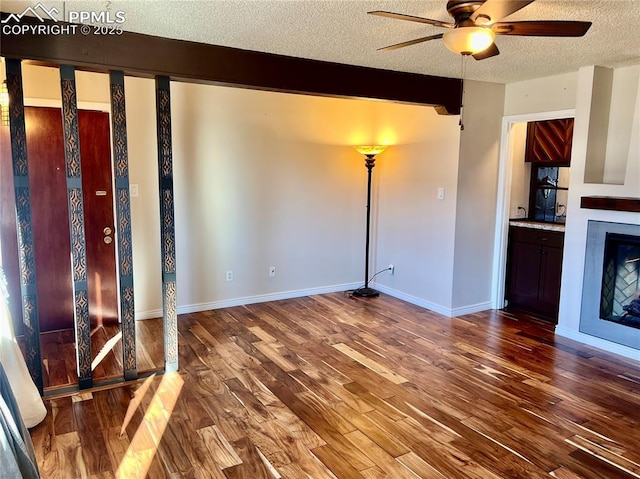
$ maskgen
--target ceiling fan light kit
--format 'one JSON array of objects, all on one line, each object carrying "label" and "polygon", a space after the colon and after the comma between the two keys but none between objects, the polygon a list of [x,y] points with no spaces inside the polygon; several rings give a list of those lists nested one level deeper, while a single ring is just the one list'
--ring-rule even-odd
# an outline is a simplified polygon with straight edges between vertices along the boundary
[{"label": "ceiling fan light kit", "polygon": [[490,28],[483,26],[469,26],[467,27],[461,27],[447,30],[443,36],[443,41],[446,48],[455,53],[465,55],[472,55],[484,51],[492,45],[495,38],[495,34]]},{"label": "ceiling fan light kit", "polygon": [[580,21],[533,20],[521,21],[501,21],[535,1],[534,0],[449,0],[446,5],[447,12],[455,22],[450,22],[385,11],[370,11],[369,14],[378,16],[424,24],[447,29],[443,34],[430,35],[381,48],[379,50],[388,51],[442,38],[446,47],[453,52],[465,56],[471,55],[477,60],[482,60],[499,55],[499,50],[494,41],[496,35],[520,36],[573,37],[583,36],[590,28],[592,22]]}]

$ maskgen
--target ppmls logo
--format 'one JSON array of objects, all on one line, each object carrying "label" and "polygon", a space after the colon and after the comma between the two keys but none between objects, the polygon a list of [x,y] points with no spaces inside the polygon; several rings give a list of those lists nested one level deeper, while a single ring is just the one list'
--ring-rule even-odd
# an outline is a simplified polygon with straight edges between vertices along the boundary
[{"label": "ppmls logo", "polygon": [[[48,10],[40,3],[39,3],[33,7],[29,6],[20,14],[10,14],[6,19],[2,20],[1,24],[6,24],[13,20],[14,22],[19,23],[20,21],[25,15],[30,14],[34,17],[38,18],[41,22],[45,22],[45,15],[48,20],[59,21],[55,15],[59,14],[58,8],[54,7]],[[39,14],[38,10],[42,11],[45,14]]]}]

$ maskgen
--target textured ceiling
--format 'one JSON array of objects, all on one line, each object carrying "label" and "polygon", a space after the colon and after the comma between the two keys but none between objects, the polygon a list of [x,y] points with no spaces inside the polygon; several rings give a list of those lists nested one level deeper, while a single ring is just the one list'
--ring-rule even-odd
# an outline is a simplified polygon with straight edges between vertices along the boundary
[{"label": "textured ceiling", "polygon": [[[427,35],[442,33],[443,29],[427,25],[366,15],[369,10],[386,10],[447,21],[451,20],[446,11],[446,0],[403,0],[399,1],[365,0],[249,0],[169,1],[85,1],[43,2],[47,7],[56,6],[60,12],[83,10],[125,12],[126,20],[122,27],[128,31],[293,56],[394,70],[452,77],[461,77],[461,57],[449,52],[439,39],[389,52],[377,52],[377,48]],[[506,83],[574,71],[584,65],[619,66],[640,63],[640,0],[538,0],[508,18],[512,20],[574,20],[593,21],[593,26],[583,38],[553,38],[498,36],[496,41],[502,55],[481,61],[468,59],[464,78],[502,83]],[[36,2],[15,2],[2,0],[1,11],[18,13]]]}]

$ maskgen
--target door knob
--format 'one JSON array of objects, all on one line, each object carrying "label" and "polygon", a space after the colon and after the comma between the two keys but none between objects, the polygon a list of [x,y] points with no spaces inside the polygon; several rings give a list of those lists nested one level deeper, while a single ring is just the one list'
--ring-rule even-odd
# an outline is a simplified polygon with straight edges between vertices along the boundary
[{"label": "door knob", "polygon": [[111,235],[112,231],[113,230],[109,227],[105,227],[103,230],[103,233],[106,235]]},{"label": "door knob", "polygon": [[112,241],[112,237],[110,236],[105,236],[103,239],[104,243],[106,244],[110,244]]}]

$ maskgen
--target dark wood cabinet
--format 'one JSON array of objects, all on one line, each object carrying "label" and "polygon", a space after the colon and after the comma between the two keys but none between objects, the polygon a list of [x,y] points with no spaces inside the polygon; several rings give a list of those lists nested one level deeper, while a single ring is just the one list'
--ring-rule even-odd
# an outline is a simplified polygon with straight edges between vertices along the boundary
[{"label": "dark wood cabinet", "polygon": [[506,296],[509,308],[530,312],[553,321],[557,320],[559,304],[564,236],[563,232],[512,226],[510,228],[508,254]]},{"label": "dark wood cabinet", "polygon": [[525,161],[534,163],[543,164],[550,166],[570,166],[574,119],[572,118],[550,120],[531,122],[527,123],[527,135],[525,157]]}]

